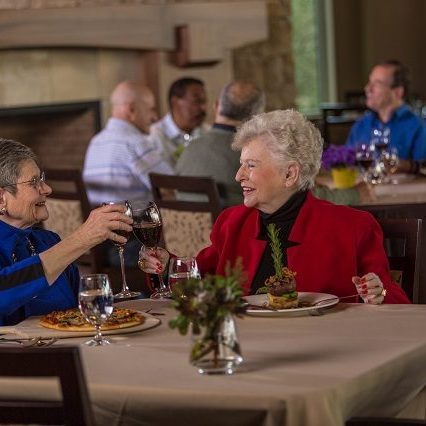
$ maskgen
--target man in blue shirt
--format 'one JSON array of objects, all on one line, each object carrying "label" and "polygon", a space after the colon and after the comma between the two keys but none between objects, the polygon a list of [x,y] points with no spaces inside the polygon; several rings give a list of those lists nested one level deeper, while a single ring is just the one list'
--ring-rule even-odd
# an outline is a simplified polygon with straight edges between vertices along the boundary
[{"label": "man in blue shirt", "polygon": [[373,129],[382,130],[387,127],[390,131],[390,146],[397,149],[400,160],[398,172],[416,172],[420,161],[426,160],[426,131],[424,122],[415,114],[405,102],[408,92],[408,69],[397,60],[388,60],[375,65],[370,74],[368,83],[365,87],[366,105],[370,110],[353,125],[348,138],[347,145],[355,147],[361,144],[370,144]]}]

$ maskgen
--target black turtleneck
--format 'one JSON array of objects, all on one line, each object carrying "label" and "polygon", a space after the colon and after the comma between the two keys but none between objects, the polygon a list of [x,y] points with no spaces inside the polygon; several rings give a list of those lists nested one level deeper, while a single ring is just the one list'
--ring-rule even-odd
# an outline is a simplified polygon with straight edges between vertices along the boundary
[{"label": "black turtleneck", "polygon": [[300,210],[306,199],[307,191],[299,191],[291,196],[287,202],[272,214],[268,214],[260,212],[261,223],[260,232],[257,239],[266,240],[267,244],[251,287],[251,294],[255,294],[257,289],[263,286],[266,279],[275,274],[270,243],[267,233],[267,226],[273,222],[278,228],[283,250],[283,266],[287,266],[287,248],[297,245],[299,243],[293,242],[288,239],[293,225],[298,215]]}]

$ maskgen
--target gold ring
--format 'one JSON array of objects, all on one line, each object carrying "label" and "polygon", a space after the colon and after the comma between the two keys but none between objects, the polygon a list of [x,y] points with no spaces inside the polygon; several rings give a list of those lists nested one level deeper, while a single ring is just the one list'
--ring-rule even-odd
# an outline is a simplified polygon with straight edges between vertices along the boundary
[{"label": "gold ring", "polygon": [[145,266],[145,259],[141,259],[140,261],[139,259],[139,265],[140,269],[144,270]]},{"label": "gold ring", "polygon": [[384,287],[381,292],[381,294],[384,298],[386,296],[387,292],[387,291]]}]

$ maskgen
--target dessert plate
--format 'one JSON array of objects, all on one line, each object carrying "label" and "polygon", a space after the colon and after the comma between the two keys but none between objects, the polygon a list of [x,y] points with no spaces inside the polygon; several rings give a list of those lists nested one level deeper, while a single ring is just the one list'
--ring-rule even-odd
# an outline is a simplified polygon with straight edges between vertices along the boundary
[{"label": "dessert plate", "polygon": [[295,308],[272,310],[266,308],[267,300],[266,294],[246,296],[243,298],[250,304],[261,306],[265,306],[265,309],[257,308],[248,308],[246,313],[251,316],[266,316],[270,317],[281,316],[296,316],[305,314],[309,314],[309,311],[315,311],[319,309],[332,307],[339,302],[339,298],[334,295],[325,293],[305,292],[298,292],[299,301],[302,305],[301,307]]}]

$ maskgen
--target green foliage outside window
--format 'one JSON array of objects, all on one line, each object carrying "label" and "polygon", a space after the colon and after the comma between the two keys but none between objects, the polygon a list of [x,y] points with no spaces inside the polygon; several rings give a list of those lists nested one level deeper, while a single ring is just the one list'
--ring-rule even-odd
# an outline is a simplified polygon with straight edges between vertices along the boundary
[{"label": "green foliage outside window", "polygon": [[318,21],[316,4],[318,0],[291,0],[292,30],[293,28],[292,37],[293,51],[295,66],[295,74],[297,96],[296,97],[296,103],[299,110],[306,114],[318,112],[319,106],[319,92],[318,83],[319,79],[318,52]]}]

